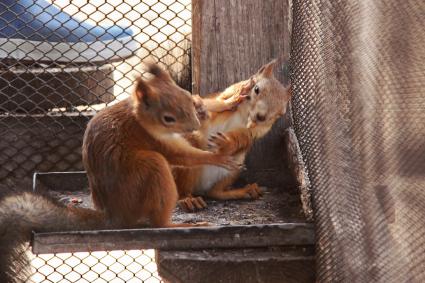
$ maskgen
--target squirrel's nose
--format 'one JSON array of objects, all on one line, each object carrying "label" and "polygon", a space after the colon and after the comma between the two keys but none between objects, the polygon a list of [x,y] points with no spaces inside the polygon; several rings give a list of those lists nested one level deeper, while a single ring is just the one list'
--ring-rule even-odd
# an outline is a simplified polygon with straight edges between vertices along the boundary
[{"label": "squirrel's nose", "polygon": [[260,122],[266,121],[264,120],[266,119],[265,115],[257,114],[256,116],[256,120]]}]

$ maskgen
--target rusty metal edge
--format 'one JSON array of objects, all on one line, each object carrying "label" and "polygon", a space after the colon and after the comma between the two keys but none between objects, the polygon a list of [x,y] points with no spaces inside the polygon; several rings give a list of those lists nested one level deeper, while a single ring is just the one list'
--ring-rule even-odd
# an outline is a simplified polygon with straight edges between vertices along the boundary
[{"label": "rusty metal edge", "polygon": [[37,254],[50,253],[59,253],[141,249],[183,250],[192,249],[219,248],[244,248],[278,246],[305,246],[314,244],[314,232],[313,225],[308,223],[285,223],[281,224],[225,226],[182,228],[157,228],[113,230],[78,231],[43,233],[33,232],[31,244],[33,253]]}]

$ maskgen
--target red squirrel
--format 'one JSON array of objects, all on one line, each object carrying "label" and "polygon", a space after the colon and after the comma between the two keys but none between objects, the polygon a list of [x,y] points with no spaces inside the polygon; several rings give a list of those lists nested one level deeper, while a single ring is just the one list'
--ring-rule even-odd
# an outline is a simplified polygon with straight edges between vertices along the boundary
[{"label": "red squirrel", "polygon": [[[207,110],[211,110],[209,104],[211,100],[215,100],[213,111],[209,111],[202,121],[200,130],[185,136],[193,145],[203,149],[208,149],[209,142],[220,154],[230,154],[234,156],[238,163],[243,163],[246,155],[255,140],[265,135],[277,119],[286,113],[286,107],[290,97],[289,87],[285,88],[273,75],[273,70],[278,60],[273,60],[259,69],[257,73],[248,80],[234,84],[221,93],[214,93],[202,99]],[[180,197],[179,204],[185,211],[192,211],[206,207],[206,203],[200,196],[206,196],[216,199],[240,199],[247,198],[256,199],[263,193],[256,183],[248,185],[242,188],[230,188],[240,174],[240,170],[232,171],[208,165],[196,168],[181,168],[173,169]],[[233,101],[241,101],[234,112],[225,108],[227,104],[220,105],[223,96],[228,99],[233,96]]]},{"label": "red squirrel", "polygon": [[131,97],[99,112],[89,123],[84,135],[82,151],[83,163],[86,170],[93,201],[96,208],[104,212],[108,218],[129,226],[136,226],[148,220],[152,227],[188,226],[192,224],[173,224],[170,219],[178,198],[177,190],[170,166],[179,166],[190,167],[209,164],[232,170],[239,168],[231,157],[193,147],[182,135],[196,130],[201,126],[196,114],[193,98],[190,93],[177,86],[168,73],[154,64],[150,64],[147,71],[154,76],[149,80],[138,79]]},{"label": "red squirrel", "polygon": [[179,223],[172,223],[170,219],[178,197],[177,189],[171,170],[171,166],[193,166],[209,164],[233,170],[238,168],[232,157],[192,147],[181,135],[198,129],[201,125],[195,113],[194,102],[190,94],[176,85],[167,73],[154,64],[147,64],[147,70],[153,77],[148,80],[140,78],[135,81],[135,90],[129,98],[99,112],[88,124],[83,143],[83,161],[88,175],[93,201],[97,210],[74,207],[66,207],[45,196],[28,192],[5,197],[0,202],[0,282],[25,282],[30,273],[29,262],[25,252],[25,243],[30,240],[31,231],[44,232],[116,228],[129,228],[140,227],[147,219],[152,227],[164,227],[204,225],[204,223],[193,224]]}]

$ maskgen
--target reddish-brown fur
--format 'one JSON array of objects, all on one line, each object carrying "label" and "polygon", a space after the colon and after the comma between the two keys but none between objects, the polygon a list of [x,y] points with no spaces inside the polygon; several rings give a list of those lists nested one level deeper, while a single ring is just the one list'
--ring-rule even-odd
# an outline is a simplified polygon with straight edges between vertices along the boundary
[{"label": "reddish-brown fur", "polygon": [[[228,121],[237,114],[240,114],[242,106],[247,110],[248,106],[248,102],[244,101],[253,85],[252,80],[246,80],[234,84],[227,88],[221,92],[212,93],[203,98],[195,95],[197,114],[201,121],[201,128],[197,131],[185,135],[185,137],[193,146],[204,150],[208,148],[208,139],[209,131],[213,125],[223,124]],[[174,168],[173,172],[176,182],[179,195],[179,203],[182,208],[188,211],[204,208],[207,206],[204,200],[200,196],[194,197],[192,193],[200,177],[202,168],[196,167],[194,168]],[[246,105],[241,106],[242,102]]]},{"label": "reddish-brown fur", "polygon": [[[149,71],[155,76],[147,81],[139,79],[133,95],[127,99],[105,109],[97,114],[88,124],[83,143],[83,161],[88,177],[93,200],[97,209],[105,212],[108,218],[130,227],[137,226],[148,220],[153,227],[190,226],[190,224],[172,224],[170,218],[178,197],[176,186],[171,170],[171,166],[194,166],[206,164],[212,164],[232,169],[238,167],[231,158],[192,147],[180,134],[196,130],[200,126],[195,111],[192,98],[187,92],[177,86],[166,73],[154,65],[149,65]],[[167,124],[164,119],[166,115],[174,117],[175,122]]]},{"label": "reddish-brown fur", "polygon": [[[266,132],[278,113],[282,112],[279,96],[275,95],[275,103],[270,103],[269,90],[259,95],[258,101],[263,101],[263,107],[253,107],[249,114],[252,128],[241,128],[228,131],[224,134],[217,134],[213,138],[218,154],[213,153],[191,147],[186,140],[169,133],[190,131],[198,126],[190,96],[174,84],[167,74],[152,65],[149,70],[156,76],[153,80],[145,81],[139,79],[136,84],[136,89],[132,97],[102,111],[91,120],[85,135],[83,150],[84,163],[88,173],[92,194],[97,210],[72,207],[64,207],[45,197],[34,193],[23,193],[0,199],[0,282],[22,282],[28,278],[29,264],[24,243],[28,242],[32,231],[45,232],[75,230],[124,228],[138,226],[143,218],[147,218],[155,226],[187,226],[191,224],[170,224],[170,215],[177,198],[176,185],[171,175],[170,166],[202,164],[214,164],[231,169],[238,168],[227,155],[244,156],[254,140]],[[261,192],[255,183],[239,189],[228,189],[240,172],[236,169],[213,185],[208,195],[218,199],[257,198]],[[198,148],[206,148],[209,127],[203,127],[203,130],[185,136]],[[243,101],[236,112],[226,111],[220,114],[212,114],[212,123],[224,123],[242,112],[244,108]],[[245,91],[235,89],[236,99],[218,96],[219,104],[223,102],[223,111],[233,107],[240,100],[237,96]],[[201,176],[189,172],[184,178],[179,181],[179,185],[186,182],[187,194],[191,194],[195,183]],[[173,125],[164,125],[160,119],[164,111],[176,116],[177,122]],[[192,203],[189,198],[188,204],[200,208],[206,205],[202,199]],[[255,120],[258,114],[269,113],[263,122]],[[184,195],[184,191],[179,190],[180,196]],[[146,102],[151,106],[146,110]]]},{"label": "reddish-brown fur", "polygon": [[[202,121],[201,130],[185,137],[195,146],[204,149],[208,148],[208,136],[212,134],[212,140],[220,153],[234,155],[238,162],[243,162],[245,155],[251,147],[255,139],[259,138],[266,134],[277,119],[285,113],[286,105],[290,97],[288,92],[273,75],[273,70],[276,60],[265,65],[249,80],[236,83],[220,93],[214,93],[202,99],[206,109],[210,110],[208,115],[202,115],[208,117]],[[206,207],[206,204],[201,197],[193,197],[194,189],[201,179],[202,168],[187,168],[183,169],[177,168],[174,172],[180,199],[179,204],[186,210],[191,211]],[[258,198],[262,193],[257,184],[250,184],[242,188],[229,189],[239,175],[241,170],[236,170],[219,179],[206,193],[207,196],[217,199],[223,199]],[[236,103],[242,103],[233,111],[229,111],[229,105],[223,102],[224,99]],[[218,131],[211,130],[219,125],[225,125],[219,130],[226,134],[214,135]],[[258,94],[252,90],[255,84],[262,89]],[[256,117],[261,114],[265,121],[257,121]],[[249,116],[250,128],[246,128]],[[240,119],[235,121],[235,115],[239,115]],[[251,101],[242,101],[246,96]],[[257,102],[261,106],[265,105],[265,107],[258,107]],[[261,111],[266,108],[268,112]]]}]

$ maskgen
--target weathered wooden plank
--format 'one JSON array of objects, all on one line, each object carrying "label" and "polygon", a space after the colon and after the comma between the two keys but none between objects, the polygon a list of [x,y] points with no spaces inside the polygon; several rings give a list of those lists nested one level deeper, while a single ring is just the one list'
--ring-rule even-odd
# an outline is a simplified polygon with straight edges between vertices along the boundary
[{"label": "weathered wooden plank", "polygon": [[[210,92],[218,90],[221,86],[219,84],[219,72],[218,72],[216,59],[218,55],[218,45],[216,41],[217,32],[216,23],[217,20],[215,12],[216,6],[216,0],[205,1],[203,0],[195,0],[191,2],[193,7],[192,14],[192,38],[196,39],[192,43],[193,49],[192,56],[194,65],[192,74],[194,87],[194,93],[198,93],[204,95]],[[211,86],[209,89],[205,89],[204,84],[206,83]]]},{"label": "weathered wooden plank", "polygon": [[[248,78],[261,66],[273,58],[289,55],[288,1],[262,0],[221,0],[207,1],[195,0],[193,4],[193,31],[194,43],[193,58],[200,61],[194,69],[194,81],[198,86],[201,94],[217,91],[237,81]],[[280,68],[277,73],[278,78],[283,81],[283,73]]]},{"label": "weathered wooden plank", "polygon": [[[209,1],[195,0],[193,14],[193,49],[192,56],[194,62],[193,75],[194,91],[202,95],[222,89],[233,83],[247,78],[253,74],[264,64],[276,57],[288,57],[290,44],[289,21],[289,0],[278,1],[272,0],[213,0]],[[284,129],[289,125],[286,119],[280,119],[273,128],[270,134],[255,144],[247,158],[247,165],[248,171],[243,174],[243,179],[247,182],[258,182],[265,186],[293,186],[293,181],[287,169],[286,151],[284,145]],[[276,77],[284,83],[284,75],[283,66],[278,66],[275,73]]]},{"label": "weathered wooden plank", "polygon": [[202,7],[203,0],[192,0],[192,93],[199,94],[199,86],[198,82],[200,81],[200,62],[201,64],[200,58],[201,50],[200,52],[201,47],[202,29],[202,21],[201,17]]},{"label": "weathered wooden plank", "polygon": [[314,247],[311,246],[303,248],[277,247],[269,248],[245,249],[186,251],[158,251],[156,258],[159,274],[164,281],[176,283],[191,282],[213,283],[218,282],[236,282],[253,283],[264,282],[271,283],[292,282],[296,283],[315,282],[315,270]]},{"label": "weathered wooden plank", "polygon": [[152,248],[165,250],[172,249],[177,250],[211,248],[234,248],[280,246],[312,245],[314,242],[314,233],[312,224],[298,223],[287,223],[283,224],[226,226],[185,228],[137,229],[115,230],[80,231],[45,233],[33,233],[32,244],[33,253],[46,253],[75,252],[88,251],[111,250],[122,250]]}]

